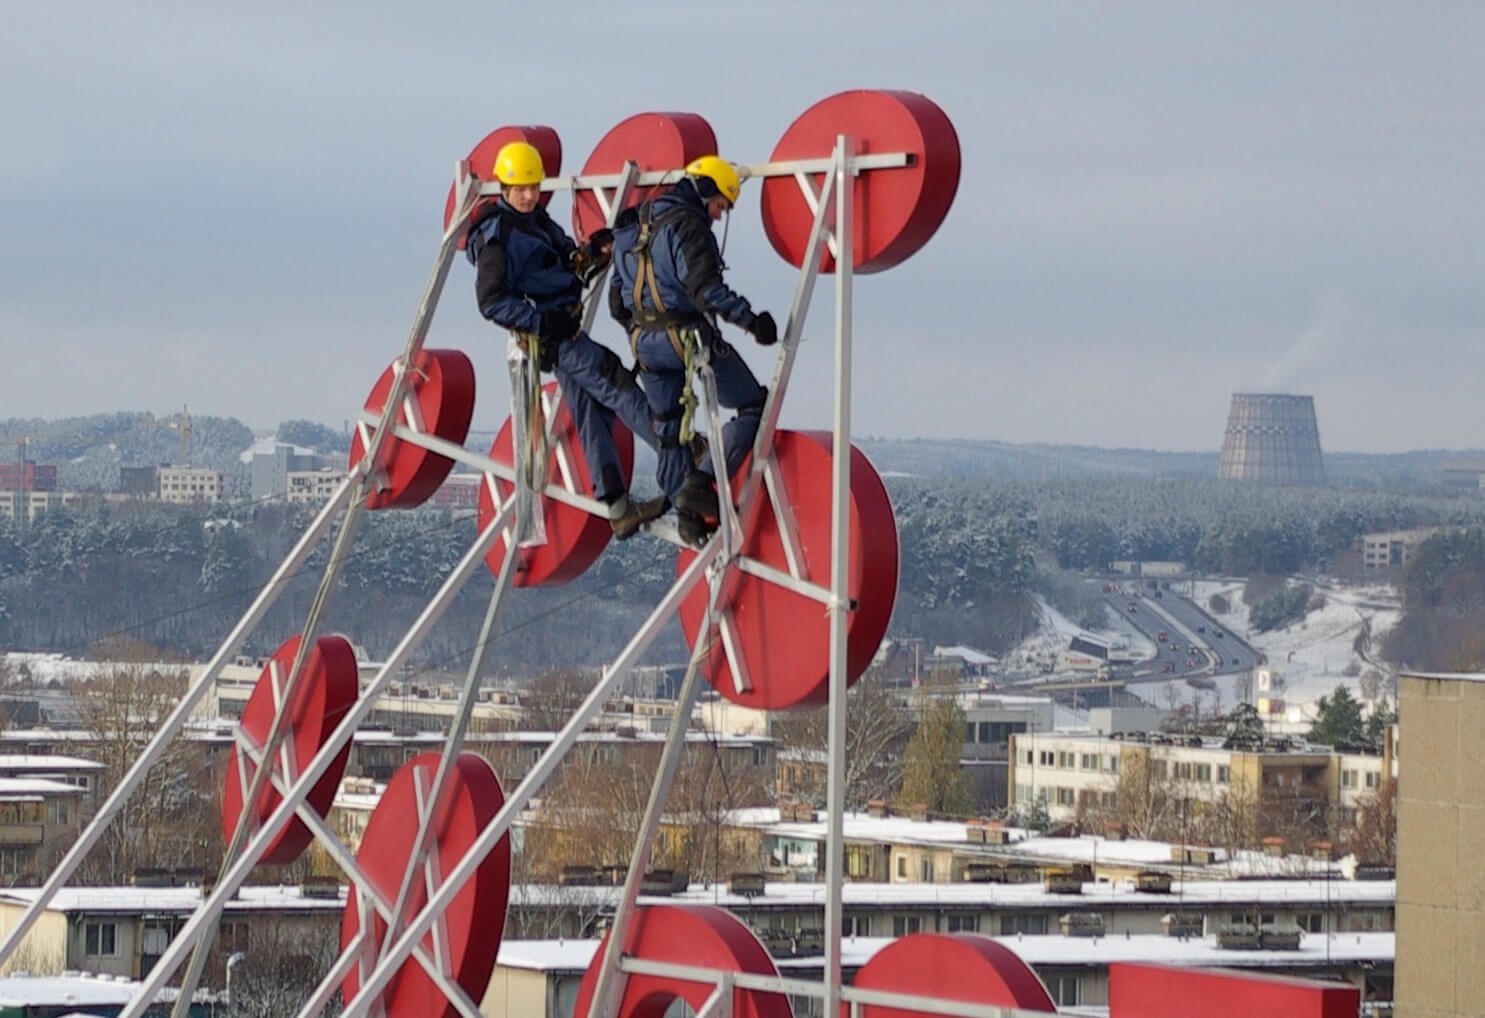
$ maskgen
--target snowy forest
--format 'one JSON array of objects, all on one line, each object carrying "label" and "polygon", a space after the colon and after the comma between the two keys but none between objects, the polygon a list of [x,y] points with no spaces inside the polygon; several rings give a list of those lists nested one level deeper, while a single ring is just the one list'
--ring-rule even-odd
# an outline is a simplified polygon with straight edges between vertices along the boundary
[{"label": "snowy forest", "polygon": [[[1440,524],[1479,527],[1485,508],[1478,500],[1341,489],[1258,489],[1209,481],[1118,478],[998,482],[888,478],[902,544],[899,598],[889,633],[1000,651],[1026,636],[1036,624],[1035,594],[1055,602],[1077,595],[1068,573],[1099,569],[1117,559],[1177,559],[1206,574],[1234,576],[1359,571],[1351,543],[1363,532]],[[71,511],[53,511],[28,528],[0,520],[0,647],[81,654],[123,636],[194,658],[211,654],[312,517],[309,508],[251,503],[190,508],[150,503],[97,503]],[[507,607],[491,661],[515,675],[606,661],[652,608],[675,573],[673,548],[643,537],[609,547],[590,573],[566,587],[521,592]],[[371,513],[358,534],[327,621],[376,657],[387,652],[472,542],[475,524],[469,518],[421,510]],[[1485,583],[1485,531],[1468,530],[1430,541],[1405,586],[1410,617],[1392,640],[1407,665],[1455,666],[1429,649],[1446,638],[1453,647],[1477,624]],[[493,581],[484,573],[464,590],[415,663],[425,670],[467,662]],[[294,579],[257,633],[266,645],[243,648],[261,655],[303,624],[328,552],[324,545]],[[683,656],[679,630],[672,629],[658,647],[664,661]],[[553,641],[554,621],[583,623],[561,625],[562,640]]]}]

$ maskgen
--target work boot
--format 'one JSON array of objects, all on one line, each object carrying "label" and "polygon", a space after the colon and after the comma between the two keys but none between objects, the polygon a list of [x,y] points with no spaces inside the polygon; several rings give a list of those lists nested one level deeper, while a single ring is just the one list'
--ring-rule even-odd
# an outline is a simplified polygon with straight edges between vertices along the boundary
[{"label": "work boot", "polygon": [[674,498],[674,504],[678,512],[695,516],[715,519],[719,517],[719,501],[711,477],[699,471],[695,471],[688,474]]},{"label": "work boot", "polygon": [[699,516],[677,510],[677,532],[682,542],[693,548],[699,549],[704,547],[717,528],[716,524],[710,522]]},{"label": "work boot", "polygon": [[665,496],[635,502],[626,492],[609,506],[609,522],[615,538],[620,541],[626,540],[634,535],[644,524],[654,520],[664,513],[668,503]]}]

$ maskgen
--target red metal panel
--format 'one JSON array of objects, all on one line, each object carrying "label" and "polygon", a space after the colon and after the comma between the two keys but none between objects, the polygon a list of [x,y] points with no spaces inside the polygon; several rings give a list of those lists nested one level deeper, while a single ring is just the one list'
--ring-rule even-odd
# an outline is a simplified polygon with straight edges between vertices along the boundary
[{"label": "red metal panel", "polygon": [[[717,144],[714,131],[705,119],[694,113],[651,113],[637,114],[617,124],[597,144],[582,170],[584,176],[622,172],[626,160],[635,162],[641,171],[675,170],[674,180],[681,180],[683,168],[696,158],[717,153]],[[573,232],[581,240],[606,225],[604,214],[596,196],[589,190],[575,190],[573,196]],[[624,207],[637,206],[655,191],[655,187],[639,187],[632,191]]]},{"label": "red metal panel", "polygon": [[[718,607],[732,613],[752,689],[738,692],[723,642],[708,636],[712,649],[703,662],[704,674],[721,695],[744,706],[772,710],[825,703],[828,698],[830,623],[825,606],[807,596],[732,567]],[[857,604],[848,621],[848,683],[854,683],[869,665],[889,622],[897,591],[899,546],[892,507],[885,488],[866,455],[852,447],[848,594]],[[806,579],[823,587],[830,584],[833,437],[828,433],[779,430],[775,436],[775,456],[783,489],[781,496],[792,512]],[[788,568],[779,522],[767,498],[742,542],[744,555],[787,572]],[[682,603],[681,620],[688,642],[694,646],[706,611],[708,589],[700,586]],[[677,576],[688,567],[696,553],[684,550],[678,558]]]},{"label": "red metal panel", "polygon": [[[518,587],[555,586],[571,581],[585,572],[601,554],[613,534],[607,519],[543,496],[541,501],[547,542],[538,546],[518,548],[512,583]],[[553,425],[547,475],[550,484],[563,480],[557,450],[565,450],[565,458],[572,468],[574,488],[584,496],[592,493],[591,475],[567,402],[562,402]],[[633,435],[623,423],[615,420],[611,429],[625,486],[631,480],[634,448]],[[513,465],[514,422],[508,417],[490,449],[490,458],[499,464]],[[481,529],[489,525],[498,511],[488,485],[481,485],[477,518]],[[503,536],[486,555],[486,564],[493,574],[498,575],[509,545]],[[494,482],[502,500],[509,499],[515,487],[507,481]],[[555,393],[559,385],[552,381],[543,387],[549,397]]]},{"label": "red metal panel", "polygon": [[[1020,1009],[1026,1011],[1056,1014],[1056,1006],[1034,971],[1014,952],[990,938],[976,934],[914,934],[898,939],[876,954],[862,967],[851,984],[856,988],[920,995],[940,1000],[965,1002]],[[932,1013],[866,1004],[860,1008],[861,1018],[918,1018]],[[840,1018],[850,1018],[850,1005],[842,1004]]]},{"label": "red metal panel", "polygon": [[[467,437],[475,399],[474,367],[467,356],[459,350],[424,349],[415,356],[406,388],[407,398],[415,402],[423,431],[461,446]],[[451,459],[389,436],[379,447],[378,459],[385,476],[386,488],[370,495],[365,502],[368,509],[411,508],[424,503],[439,487],[454,465]],[[375,385],[365,405],[368,411],[380,415],[393,386],[395,365],[388,367]],[[359,427],[354,435],[348,461],[353,468],[366,452]],[[408,424],[406,401],[394,419],[398,424]]]},{"label": "red metal panel", "polygon": [[[830,157],[839,133],[852,137],[854,155],[908,152],[915,160],[907,167],[866,171],[857,178],[854,195],[855,227],[853,243],[856,272],[865,274],[890,268],[908,258],[929,240],[947,214],[958,188],[961,160],[957,134],[947,115],[934,102],[914,92],[858,90],[836,94],[814,105],[791,124],[771,155],[774,161]],[[765,231],[776,251],[793,265],[802,266],[814,217],[794,177],[768,177],[763,186],[762,215]],[[822,271],[833,271],[834,260],[827,254],[822,261]],[[823,174],[810,177],[820,187]]]},{"label": "red metal panel", "polygon": [[[627,927],[625,953],[636,958],[756,974],[777,975],[771,956],[744,922],[722,908],[704,906],[656,906],[637,909]],[[715,984],[644,975],[628,976],[616,1018],[662,1018],[675,999],[685,1000],[693,1010],[699,1009],[715,989]],[[791,1018],[791,1009],[783,994],[735,989],[730,1013],[737,1018]],[[607,941],[606,937],[582,980],[573,1015],[586,1016],[601,973]]]},{"label": "red metal panel", "polygon": [[[432,931],[421,940],[430,956],[438,957],[461,988],[476,1002],[484,997],[502,937],[509,892],[510,838],[506,833],[444,910],[435,935]],[[414,864],[422,869],[412,887],[408,918],[416,914],[470,849],[504,804],[503,792],[491,765],[479,755],[465,751],[457,758],[432,823],[433,844]],[[368,880],[389,900],[395,900],[418,836],[418,806],[437,772],[440,755],[431,751],[409,761],[395,774],[368,822],[357,858]],[[415,1015],[421,1018],[454,1018],[458,1013],[417,960],[409,957],[380,994],[387,1016]],[[373,961],[380,947],[399,938],[403,930],[390,932],[379,914],[362,915],[357,896],[352,893],[343,916],[341,944],[344,951],[367,923],[371,937],[366,956]],[[342,983],[344,999],[350,1000],[361,987],[361,969],[353,968]],[[430,892],[428,881],[437,881]]]},{"label": "red metal panel", "polygon": [[[280,710],[287,716],[283,747],[275,756],[279,772],[291,785],[319,752],[357,697],[358,673],[354,652],[346,638],[336,635],[321,636],[303,663],[303,671],[292,702],[278,703],[289,678],[302,636],[296,634],[277,648],[270,665],[265,667],[244,709],[239,725],[250,742],[261,749]],[[227,767],[222,805],[223,836],[229,843],[244,811],[244,782],[251,783],[256,767],[245,754],[235,750]],[[263,865],[281,865],[295,861],[313,837],[307,826],[296,816],[284,827],[258,860]],[[329,812],[351,748],[348,742],[309,793],[305,802],[322,816]],[[270,784],[264,786],[253,812],[255,826],[261,824],[283,800]],[[272,674],[276,664],[282,686],[276,689]]]},{"label": "red metal panel", "polygon": [[1322,1018],[1355,1018],[1360,1009],[1360,992],[1353,985],[1217,969],[1191,969],[1151,964],[1117,963],[1110,966],[1110,1018]]}]

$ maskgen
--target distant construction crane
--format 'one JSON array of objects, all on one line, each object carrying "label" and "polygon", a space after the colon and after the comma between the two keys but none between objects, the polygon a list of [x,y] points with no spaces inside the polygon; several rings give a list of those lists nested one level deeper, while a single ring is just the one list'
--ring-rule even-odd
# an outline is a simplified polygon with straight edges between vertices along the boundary
[{"label": "distant construction crane", "polygon": [[160,422],[157,426],[165,429],[177,431],[179,439],[178,466],[189,466],[189,446],[192,429],[191,420],[187,407],[183,404],[182,409],[175,419]]}]

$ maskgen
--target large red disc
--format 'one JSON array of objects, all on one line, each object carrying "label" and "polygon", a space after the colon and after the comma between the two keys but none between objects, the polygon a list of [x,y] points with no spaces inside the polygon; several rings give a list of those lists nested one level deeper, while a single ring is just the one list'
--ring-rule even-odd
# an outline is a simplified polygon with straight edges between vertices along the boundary
[{"label": "large red disc", "polygon": [[[525,126],[503,126],[488,135],[478,143],[468,156],[469,171],[483,182],[492,181],[494,164],[500,149],[510,142],[523,141],[533,145],[542,157],[543,169],[547,177],[560,175],[562,148],[559,136],[553,128],[540,125]],[[455,187],[451,184],[446,200],[442,226],[446,230],[453,216],[457,198]],[[550,201],[554,192],[547,191],[540,195],[539,202],[544,208]],[[461,236],[457,245],[459,250],[465,250],[467,237]]]},{"label": "large red disc", "polygon": [[[462,351],[424,349],[417,354],[405,388],[406,395],[395,421],[399,424],[412,424],[413,429],[461,445],[467,436],[475,400],[474,366]],[[385,486],[367,497],[367,509],[413,508],[430,498],[450,472],[454,462],[447,457],[389,436],[381,445],[378,455]],[[390,365],[375,385],[364,407],[373,414],[381,414],[393,384],[394,367]],[[352,468],[362,459],[373,426],[358,427],[352,441],[349,460]]]},{"label": "large red disc", "polygon": [[[276,773],[291,785],[313,760],[358,697],[358,672],[354,651],[346,639],[336,635],[321,636],[305,659],[292,701],[284,698],[301,637],[297,634],[283,643],[263,670],[239,722],[241,735],[259,751],[267,740],[277,714],[284,713],[287,727],[275,757]],[[246,794],[257,768],[252,760],[238,747],[228,762],[222,805],[223,836],[229,843],[241,818]],[[268,846],[259,861],[263,864],[286,864],[296,859],[313,838],[309,828],[295,816]],[[349,741],[307,795],[307,804],[322,816],[330,809],[349,754]],[[265,785],[252,812],[256,828],[282,803],[283,798],[271,785]]]},{"label": "large red disc", "polygon": [[[1057,1007],[1031,967],[1009,949],[987,937],[974,934],[921,934],[903,936],[872,956],[851,982],[854,988],[919,995],[946,1001],[964,1002],[1043,1013],[1057,1014]],[[861,1009],[861,1018],[920,1018],[933,1012],[865,1004]],[[849,1018],[850,1006],[843,1003],[840,1018]]]},{"label": "large red disc", "polygon": [[[628,925],[624,953],[637,958],[754,974],[777,975],[774,963],[754,933],[739,918],[716,906],[651,906],[637,909]],[[694,1014],[717,988],[714,982],[691,982],[675,978],[630,974],[615,1018],[661,1018],[675,999],[685,1000]],[[730,1013],[737,1018],[791,1018],[793,1012],[782,994],[734,988]],[[604,963],[606,937],[581,981],[573,1015],[586,1016]]]},{"label": "large red disc", "polygon": [[[546,538],[543,545],[517,548],[518,557],[512,582],[519,587],[563,584],[583,574],[598,558],[613,534],[607,520],[545,496],[542,500]],[[592,495],[591,476],[571,413],[563,400],[554,423],[547,470],[548,484],[558,483],[574,494]],[[626,488],[632,473],[634,437],[624,423],[614,420],[613,436]],[[501,464],[512,466],[513,423],[508,417],[490,449],[490,458]],[[496,576],[514,539],[514,529],[510,525],[486,555],[487,566]],[[478,508],[478,520],[481,530],[495,517],[497,508],[488,484],[481,487]],[[549,411],[559,386],[553,381],[543,387],[543,402]],[[510,498],[515,486],[499,479],[495,482],[502,502]]]},{"label": "large red disc", "polygon": [[[675,179],[680,180],[681,169],[696,158],[717,153],[716,135],[707,121],[695,113],[642,113],[620,122],[599,141],[583,168],[583,175],[621,173],[627,160],[635,162],[641,171],[676,170]],[[574,192],[573,211],[573,227],[578,239],[584,239],[607,224],[598,199],[591,191],[582,190]],[[634,188],[624,206],[637,206],[654,192],[654,187]]]},{"label": "large red disc", "polygon": [[[854,179],[854,272],[869,273],[887,269],[905,260],[928,241],[945,218],[956,193],[960,171],[960,147],[955,129],[943,110],[921,94],[899,91],[856,90],[838,94],[813,105],[790,126],[772,153],[772,161],[830,157],[839,134],[849,135],[856,155],[907,152],[915,158],[910,167],[867,170]],[[794,177],[768,177],[763,184],[762,217],[767,236],[780,256],[798,267],[803,265],[814,217]],[[827,252],[822,262],[822,271],[833,271],[835,261]],[[810,178],[819,189],[824,175],[814,173]]]},{"label": "large red disc", "polygon": [[[703,662],[704,674],[721,695],[744,706],[772,710],[823,703],[828,699],[829,659],[829,618],[825,605],[808,596],[732,566],[717,608],[721,627],[708,636],[711,649]],[[864,453],[852,448],[848,596],[856,603],[848,621],[848,683],[854,683],[867,668],[886,630],[894,604],[898,577],[898,542],[893,509],[880,478]],[[832,439],[828,433],[778,431],[773,450],[782,484],[781,500],[788,505],[801,578],[827,589],[830,583]],[[788,573],[790,569],[783,527],[767,497],[744,538],[743,555]],[[708,588],[699,584],[682,604],[681,621],[688,641],[694,648],[708,603]],[[678,560],[678,575],[696,553],[683,550]],[[741,660],[743,676],[734,677],[733,654]]]},{"label": "large red disc", "polygon": [[[503,932],[509,890],[510,850],[508,833],[479,865],[420,944],[430,958],[441,958],[455,981],[476,1003],[483,999]],[[503,806],[503,792],[491,765],[476,753],[461,753],[450,773],[433,826],[431,848],[414,863],[418,868],[405,917],[412,919],[428,899],[430,880],[435,893]],[[356,860],[368,879],[389,903],[395,903],[418,833],[419,808],[429,794],[438,768],[439,754],[430,752],[411,759],[395,774],[367,824]],[[386,1015],[453,1016],[458,1013],[415,958],[408,957],[381,995]],[[360,957],[373,964],[384,940],[395,943],[402,931],[389,938],[384,920],[371,908],[366,909],[370,938]],[[351,895],[343,917],[341,943],[343,952],[361,930],[363,919],[357,893]],[[342,983],[344,998],[350,1000],[360,988],[366,970],[357,965]]]}]

